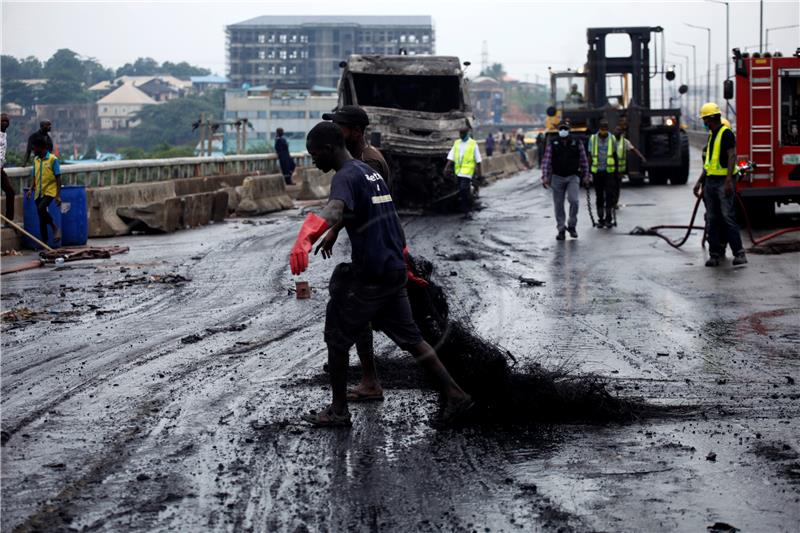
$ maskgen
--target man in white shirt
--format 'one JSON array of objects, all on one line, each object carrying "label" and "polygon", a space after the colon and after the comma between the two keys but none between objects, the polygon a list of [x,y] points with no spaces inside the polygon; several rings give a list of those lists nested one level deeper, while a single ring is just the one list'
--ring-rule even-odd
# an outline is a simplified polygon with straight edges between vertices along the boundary
[{"label": "man in white shirt", "polygon": [[461,207],[465,219],[471,218],[470,212],[472,205],[472,186],[473,180],[481,180],[481,165],[482,159],[477,142],[470,137],[470,130],[464,127],[459,130],[460,138],[455,141],[447,156],[447,161],[444,171],[445,175],[453,171],[458,179]]},{"label": "man in white shirt", "polygon": [[6,131],[10,123],[9,118],[4,112],[0,117],[0,173],[2,176],[2,190],[6,196],[6,202],[5,215],[8,220],[14,221],[14,214],[15,192],[10,180],[4,169],[6,161],[7,145],[7,138]]}]

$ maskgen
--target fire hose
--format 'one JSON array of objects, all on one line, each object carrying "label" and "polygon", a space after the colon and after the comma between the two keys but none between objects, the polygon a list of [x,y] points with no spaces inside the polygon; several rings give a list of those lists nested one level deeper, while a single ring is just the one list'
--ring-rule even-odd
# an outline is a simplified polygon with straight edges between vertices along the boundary
[{"label": "fire hose", "polygon": [[[649,235],[656,236],[664,240],[672,247],[678,249],[686,243],[693,229],[694,230],[704,230],[702,245],[704,246],[707,234],[705,226],[695,226],[694,224],[697,213],[702,197],[699,197],[696,202],[688,225],[660,225],[651,227],[646,229],[638,226],[631,230],[630,235]],[[747,232],[753,247],[758,246],[769,240],[788,233],[800,231],[800,227],[785,228],[775,231],[763,236],[756,238],[753,233],[751,223],[745,206],[739,194],[734,193],[744,215]],[[664,229],[685,229],[686,231],[682,239],[676,242],[659,232]]]}]

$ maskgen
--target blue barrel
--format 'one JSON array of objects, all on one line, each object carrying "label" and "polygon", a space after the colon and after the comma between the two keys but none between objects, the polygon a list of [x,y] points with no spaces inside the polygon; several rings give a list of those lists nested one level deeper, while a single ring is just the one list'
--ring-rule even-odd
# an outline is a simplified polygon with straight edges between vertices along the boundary
[{"label": "blue barrel", "polygon": [[77,186],[62,186],[61,191],[62,204],[60,209],[61,214],[62,246],[78,246],[86,244],[88,237],[88,217],[86,199],[86,191],[85,186],[79,185]]},{"label": "blue barrel", "polygon": [[[23,198],[23,223],[25,230],[37,238],[42,240],[39,229],[39,219],[33,195],[29,199],[27,195],[28,188],[25,188]],[[54,200],[49,205],[48,210],[56,225],[61,229],[62,223],[61,211]],[[40,246],[27,237],[23,236],[23,245],[28,248],[36,250],[40,248]],[[48,226],[48,240],[45,242],[52,247],[58,247],[61,243],[54,242],[52,228]]]}]

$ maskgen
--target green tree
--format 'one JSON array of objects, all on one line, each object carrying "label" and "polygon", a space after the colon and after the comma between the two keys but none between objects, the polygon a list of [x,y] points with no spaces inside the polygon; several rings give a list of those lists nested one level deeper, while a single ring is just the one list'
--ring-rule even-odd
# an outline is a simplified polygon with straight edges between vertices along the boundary
[{"label": "green tree", "polygon": [[210,70],[192,65],[185,61],[176,64],[166,61],[160,66],[160,73],[167,74],[183,79],[187,79],[192,76],[204,76],[210,74]]},{"label": "green tree", "polygon": [[506,73],[501,63],[493,63],[492,65],[483,70],[480,74],[482,76],[486,76],[496,79],[494,80],[502,81]]},{"label": "green tree", "polygon": [[22,106],[27,109],[31,109],[35,102],[36,98],[36,92],[20,81],[12,79],[2,83],[2,96],[3,102],[11,102]]},{"label": "green tree", "polygon": [[151,76],[159,73],[159,64],[155,59],[147,57],[139,57],[132,63],[127,63],[117,69],[116,74],[117,77],[126,75],[131,76]]},{"label": "green tree", "polygon": [[132,145],[150,150],[162,143],[174,146],[193,144],[199,140],[199,135],[197,131],[192,130],[192,125],[203,112],[210,120],[221,120],[224,109],[224,91],[216,90],[201,96],[189,96],[168,101],[158,105],[145,106],[135,117],[142,122],[131,132]]},{"label": "green tree", "polygon": [[76,53],[68,49],[60,49],[45,63],[43,73],[48,80],[55,80],[53,79],[74,81],[80,83],[84,82],[84,67],[83,63]]},{"label": "green tree", "polygon": [[5,81],[11,80],[32,79],[42,78],[42,70],[43,68],[41,62],[36,58],[32,56],[19,60],[12,56],[3,54],[0,58],[0,70]]},{"label": "green tree", "polygon": [[93,101],[92,95],[86,90],[81,82],[77,80],[67,79],[49,78],[38,100],[38,103],[49,104],[60,104],[83,103]]}]

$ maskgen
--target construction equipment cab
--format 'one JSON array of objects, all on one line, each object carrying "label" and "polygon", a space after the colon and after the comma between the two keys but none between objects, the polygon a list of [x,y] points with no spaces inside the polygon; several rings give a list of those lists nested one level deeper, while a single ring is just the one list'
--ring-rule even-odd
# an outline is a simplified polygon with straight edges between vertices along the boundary
[{"label": "construction equipment cab", "polygon": [[[735,131],[737,138],[736,152],[740,167],[752,162],[752,171],[742,173],[737,185],[737,191],[742,199],[751,222],[757,225],[768,225],[775,214],[776,205],[800,202],[800,48],[790,57],[784,57],[779,53],[743,54],[737,49],[733,49],[735,70]],[[724,89],[726,99],[732,99],[733,83],[726,82]]]},{"label": "construction equipment cab", "polygon": [[[686,184],[689,174],[689,146],[687,133],[680,127],[681,108],[664,107],[686,91],[670,86],[675,77],[667,70],[663,57],[663,27],[610,27],[587,29],[588,57],[583,68],[577,71],[551,72],[551,105],[548,109],[547,124],[555,134],[554,126],[562,119],[569,120],[573,133],[586,139],[587,135],[596,132],[601,119],[608,121],[611,132],[619,125],[631,143],[643,153],[647,160],[646,165],[637,157],[628,157],[627,172],[631,183],[642,183],[647,175],[651,184]],[[660,106],[656,106],[651,95],[651,83],[659,83]],[[628,52],[619,52],[609,44],[612,39],[630,48]],[[658,59],[659,64],[651,64],[651,59]],[[651,38],[654,50],[651,55]]]}]

